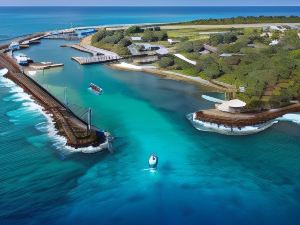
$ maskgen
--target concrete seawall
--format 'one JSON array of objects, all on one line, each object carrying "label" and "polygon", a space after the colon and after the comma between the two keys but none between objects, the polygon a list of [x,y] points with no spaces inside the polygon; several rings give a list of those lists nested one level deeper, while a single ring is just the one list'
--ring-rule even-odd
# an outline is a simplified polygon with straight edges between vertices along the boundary
[{"label": "concrete seawall", "polygon": [[10,79],[18,85],[23,88],[25,92],[29,94],[35,99],[37,103],[43,106],[44,110],[52,115],[56,128],[61,136],[65,137],[67,141],[67,145],[76,148],[82,148],[91,146],[96,147],[106,143],[107,139],[104,133],[99,131],[93,127],[89,130],[87,128],[88,124],[80,118],[74,114],[71,110],[52,95],[40,85],[32,79],[26,75],[22,73],[19,67],[12,58],[5,54],[0,54],[0,66],[8,69],[8,72],[5,76]]},{"label": "concrete seawall", "polygon": [[257,113],[233,113],[235,114],[230,113],[222,112],[215,109],[205,110],[199,111],[195,113],[195,119],[201,121],[212,123],[220,125],[224,125],[232,127],[238,127],[251,126],[261,124],[263,124],[280,117],[288,113],[300,112],[300,103],[296,103],[287,106]]}]

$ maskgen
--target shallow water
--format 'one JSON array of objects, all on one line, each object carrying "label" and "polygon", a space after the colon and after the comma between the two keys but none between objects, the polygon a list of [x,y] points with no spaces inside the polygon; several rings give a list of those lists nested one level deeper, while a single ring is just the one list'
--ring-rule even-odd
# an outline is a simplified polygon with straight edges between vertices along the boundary
[{"label": "shallow water", "polygon": [[[72,224],[189,224],[298,224],[300,207],[300,151],[300,128],[298,124],[280,122],[264,132],[252,136],[235,137],[197,131],[186,118],[187,113],[213,106],[201,98],[202,90],[192,85],[180,82],[162,79],[145,73],[117,71],[102,65],[81,66],[71,60],[71,56],[79,56],[84,54],[68,48],[61,48],[62,41],[45,41],[41,44],[22,51],[36,61],[51,61],[65,64],[64,68],[51,70],[36,75],[34,79],[48,87],[51,92],[62,99],[65,86],[68,91],[68,101],[84,107],[91,107],[93,111],[93,122],[96,126],[109,131],[116,137],[114,144],[114,154],[104,152],[90,155],[78,153],[70,153],[60,145],[56,137],[50,134],[48,121],[29,97],[7,80],[1,78],[0,87],[0,224],[49,224],[53,225]],[[156,174],[146,170],[148,158],[153,151],[159,156],[159,166]],[[90,82],[100,85],[104,90],[104,94],[100,96],[93,95],[87,88]]]}]

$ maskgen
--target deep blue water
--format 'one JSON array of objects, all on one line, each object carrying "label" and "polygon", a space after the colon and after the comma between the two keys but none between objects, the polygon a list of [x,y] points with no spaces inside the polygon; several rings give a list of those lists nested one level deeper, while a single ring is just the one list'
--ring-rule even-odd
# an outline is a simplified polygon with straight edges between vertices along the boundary
[{"label": "deep blue water", "polygon": [[[47,86],[52,93],[62,99],[63,88],[67,86],[69,101],[85,107],[91,107],[93,111],[93,123],[97,126],[110,131],[116,138],[114,145],[115,153],[111,154],[106,152],[89,155],[78,153],[71,153],[61,145],[59,140],[49,132],[49,124],[36,105],[14,85],[1,77],[0,86],[0,225],[27,224],[34,225],[47,224],[51,225],[74,224],[82,225],[101,224],[181,224],[256,224],[293,225],[299,224],[300,200],[300,126],[294,123],[280,122],[264,132],[254,135],[242,137],[234,137],[196,131],[185,118],[186,114],[212,105],[200,98],[206,90],[186,83],[162,79],[145,73],[116,71],[102,65],[81,66],[71,60],[71,56],[79,56],[84,54],[71,49],[58,47],[65,41],[54,41],[44,40],[41,44],[22,51],[36,61],[51,61],[65,64],[64,68],[50,70],[36,75],[34,79]],[[95,8],[49,8],[6,9],[0,13],[0,32],[6,36],[36,31],[40,29],[65,28],[71,21],[76,25],[88,25],[118,23],[156,22],[186,20],[201,17],[217,17],[238,15],[242,12],[251,14],[299,14],[299,7],[279,8],[194,8],[141,8],[126,8],[122,10],[118,8]],[[146,172],[148,155],[155,151],[159,157],[159,167],[156,173]],[[92,95],[86,88],[91,81],[102,86],[105,92],[102,96]]]},{"label": "deep blue water", "polygon": [[1,20],[0,29],[0,40],[6,38],[34,32],[56,29],[68,28],[72,26],[101,25],[110,24],[154,23],[187,21],[204,18],[226,18],[238,16],[283,15],[287,16],[294,15],[300,16],[300,7],[0,7],[0,16]]}]

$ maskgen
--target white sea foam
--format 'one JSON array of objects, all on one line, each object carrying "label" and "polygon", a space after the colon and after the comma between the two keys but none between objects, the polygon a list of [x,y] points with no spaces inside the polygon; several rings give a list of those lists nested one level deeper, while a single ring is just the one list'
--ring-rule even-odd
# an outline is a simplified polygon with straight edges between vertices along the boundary
[{"label": "white sea foam", "polygon": [[46,113],[43,107],[36,103],[31,97],[31,96],[24,92],[24,90],[9,79],[0,76],[0,87],[6,87],[10,88],[10,92],[12,95],[5,99],[7,100],[16,101],[22,102],[23,109],[33,112],[37,112],[42,115],[46,118],[47,122],[37,124],[35,127],[42,132],[47,132],[48,135],[53,143],[53,146],[57,149],[66,153],[80,152],[87,153],[94,153],[100,151],[109,147],[109,143],[107,142],[102,144],[97,147],[91,147],[77,148],[77,149],[67,145],[67,140],[64,136],[59,135],[57,130],[55,127],[53,118],[51,114]]},{"label": "white sea foam", "polygon": [[280,121],[286,121],[295,123],[300,124],[300,114],[286,114],[281,117],[276,120]]},{"label": "white sea foam", "polygon": [[266,123],[253,126],[235,127],[231,127],[223,125],[219,125],[214,123],[205,122],[200,120],[196,120],[195,117],[195,113],[191,113],[187,117],[191,122],[195,128],[202,131],[215,132],[222,134],[229,135],[245,135],[254,134],[262,131],[270,127],[274,124],[278,122],[277,120],[273,120],[269,122]]}]

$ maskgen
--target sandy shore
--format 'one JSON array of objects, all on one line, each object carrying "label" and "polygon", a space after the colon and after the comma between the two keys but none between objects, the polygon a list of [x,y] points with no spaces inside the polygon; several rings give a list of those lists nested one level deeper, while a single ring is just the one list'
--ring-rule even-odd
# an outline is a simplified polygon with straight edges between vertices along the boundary
[{"label": "sandy shore", "polygon": [[181,74],[176,72],[159,69],[153,67],[153,68],[145,66],[138,66],[126,63],[120,63],[116,64],[106,64],[111,68],[126,71],[138,71],[147,73],[155,75],[162,77],[166,79],[170,79],[180,81],[188,82],[192,84],[199,85],[199,86],[208,88],[209,91],[226,92],[230,92],[233,90],[228,87],[215,84],[207,80],[203,79],[199,77],[194,77]]}]

